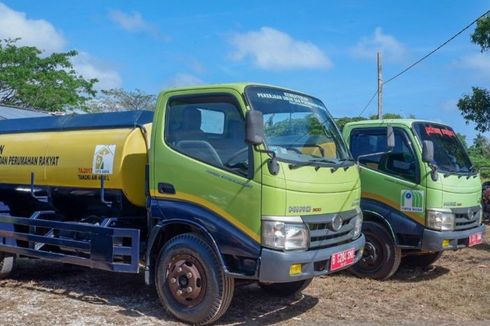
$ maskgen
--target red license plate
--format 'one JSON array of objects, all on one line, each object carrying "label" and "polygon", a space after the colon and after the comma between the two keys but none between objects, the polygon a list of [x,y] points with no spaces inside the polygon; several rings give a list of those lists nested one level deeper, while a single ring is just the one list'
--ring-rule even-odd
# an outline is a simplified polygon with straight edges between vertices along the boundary
[{"label": "red license plate", "polygon": [[479,244],[481,244],[483,240],[482,233],[483,232],[478,232],[473,234],[472,233],[469,237],[469,241],[468,244],[470,247]]},{"label": "red license plate", "polygon": [[341,268],[345,267],[354,263],[355,257],[355,250],[354,248],[343,251],[335,253],[331,256],[330,267],[330,271],[334,271]]}]

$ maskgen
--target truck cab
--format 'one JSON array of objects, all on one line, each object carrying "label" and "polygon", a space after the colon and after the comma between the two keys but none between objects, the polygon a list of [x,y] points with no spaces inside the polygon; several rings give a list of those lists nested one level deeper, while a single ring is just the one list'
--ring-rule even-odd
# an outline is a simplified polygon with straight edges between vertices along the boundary
[{"label": "truck cab", "polygon": [[347,267],[360,259],[364,241],[360,231],[362,216],[359,206],[360,188],[358,171],[336,126],[322,102],[316,98],[293,91],[264,85],[235,84],[176,89],[165,92],[160,96],[153,126],[150,171],[150,205],[155,223],[167,223],[173,219],[196,224],[205,229],[217,247],[228,275],[238,278],[257,279],[262,287],[277,292],[286,292],[286,288],[298,289],[309,283],[312,277],[329,273]]},{"label": "truck cab", "polygon": [[[354,158],[359,161],[362,189],[361,207],[364,215],[363,231],[366,236],[366,245],[363,258],[352,270],[355,274],[380,279],[389,278],[398,268],[402,260],[408,265],[423,266],[430,265],[438,259],[444,250],[456,250],[481,243],[485,228],[482,224],[481,183],[478,173],[473,166],[464,147],[451,127],[437,123],[419,120],[396,119],[392,120],[373,120],[348,123],[342,131]],[[387,147],[387,138],[394,139],[394,148]]]}]

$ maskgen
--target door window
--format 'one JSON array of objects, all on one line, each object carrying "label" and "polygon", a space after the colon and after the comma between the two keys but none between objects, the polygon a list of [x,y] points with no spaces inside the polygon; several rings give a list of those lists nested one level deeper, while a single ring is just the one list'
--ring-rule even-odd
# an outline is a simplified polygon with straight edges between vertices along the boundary
[{"label": "door window", "polygon": [[180,97],[176,99],[170,100],[167,110],[167,117],[165,125],[165,139],[168,145],[179,152],[210,165],[244,176],[248,176],[248,168],[249,148],[245,141],[245,122],[239,108],[239,104],[232,95],[220,95],[218,96],[209,96],[184,98]]},{"label": "door window", "polygon": [[[417,182],[418,171],[416,158],[407,135],[401,128],[394,128],[395,146],[391,152],[383,154],[379,154],[360,158],[360,163],[368,168],[408,180],[412,182]],[[386,128],[365,128],[361,129],[354,129],[351,134],[350,142],[350,146],[352,154],[355,159],[362,155],[375,153],[386,152],[387,150]]]}]

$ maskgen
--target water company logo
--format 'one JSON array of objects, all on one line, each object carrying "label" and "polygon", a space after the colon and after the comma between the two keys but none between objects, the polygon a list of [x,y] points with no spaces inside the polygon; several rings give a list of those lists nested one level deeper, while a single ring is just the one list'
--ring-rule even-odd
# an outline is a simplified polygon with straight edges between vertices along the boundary
[{"label": "water company logo", "polygon": [[94,152],[93,161],[93,173],[96,174],[108,175],[113,173],[114,157],[115,155],[116,145],[97,145]]},{"label": "water company logo", "polygon": [[424,192],[422,191],[410,190],[402,190],[401,193],[401,211],[414,212],[423,212],[424,210]]}]

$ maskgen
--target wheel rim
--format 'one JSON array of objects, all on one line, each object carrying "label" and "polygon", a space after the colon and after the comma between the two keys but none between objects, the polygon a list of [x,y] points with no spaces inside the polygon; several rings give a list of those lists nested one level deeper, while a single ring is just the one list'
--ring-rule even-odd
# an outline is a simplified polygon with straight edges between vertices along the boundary
[{"label": "wheel rim", "polygon": [[377,239],[370,236],[366,234],[366,241],[362,257],[358,265],[361,269],[369,273],[376,272],[381,266],[385,258],[385,254],[383,246]]},{"label": "wheel rim", "polygon": [[206,278],[202,264],[194,257],[190,255],[175,255],[167,267],[166,274],[166,280],[170,291],[174,299],[182,305],[189,307],[199,304],[203,300],[206,287]]}]

